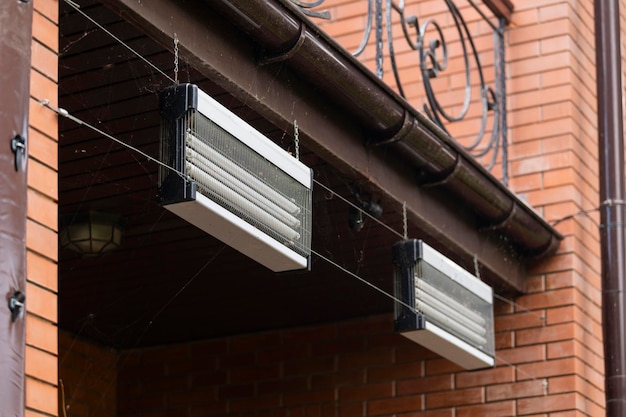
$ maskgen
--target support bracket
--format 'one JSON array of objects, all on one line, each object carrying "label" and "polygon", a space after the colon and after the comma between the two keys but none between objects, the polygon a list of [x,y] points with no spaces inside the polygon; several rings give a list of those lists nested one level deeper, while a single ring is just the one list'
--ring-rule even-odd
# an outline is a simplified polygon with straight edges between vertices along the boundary
[{"label": "support bracket", "polygon": [[24,308],[25,304],[24,305],[25,299],[25,294],[18,290],[9,298],[8,305],[9,309],[11,312],[11,316],[12,322],[15,322],[22,312]]},{"label": "support bracket", "polygon": [[15,156],[15,169],[18,173],[22,166],[22,162],[25,156],[26,152],[26,138],[20,134],[16,134],[11,140],[11,149]]}]

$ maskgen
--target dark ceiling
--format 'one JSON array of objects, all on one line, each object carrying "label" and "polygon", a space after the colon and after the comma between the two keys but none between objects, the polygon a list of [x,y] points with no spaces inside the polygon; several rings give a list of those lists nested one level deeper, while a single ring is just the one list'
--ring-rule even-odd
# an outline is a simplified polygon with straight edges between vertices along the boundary
[{"label": "dark ceiling", "polygon": [[[315,180],[333,189],[331,193],[315,184],[313,198],[313,259],[310,273],[275,274],[165,210],[157,204],[157,165],[139,154],[86,127],[60,118],[59,211],[62,220],[90,210],[105,211],[121,215],[125,225],[122,245],[117,251],[95,258],[82,258],[67,249],[60,249],[59,272],[60,327],[110,346],[125,348],[170,343],[325,322],[392,311],[393,305],[390,299],[359,280],[364,279],[387,292],[392,290],[391,245],[400,237],[369,219],[359,233],[348,228],[350,206],[337,195],[353,201],[356,188],[345,175],[338,172],[313,153],[303,149],[301,160],[314,170]],[[157,97],[160,90],[173,82],[61,0],[59,105],[75,116],[154,157],[158,156],[159,122]],[[174,77],[174,56],[170,51],[154,42],[131,25],[95,1],[79,1],[82,10],[170,77]],[[178,76],[180,81],[195,83],[284,148],[293,149],[293,132],[278,129],[181,61]],[[401,217],[380,201],[385,212],[381,220],[395,230],[402,230]],[[356,274],[358,278],[342,271],[329,260]],[[360,195],[364,198],[380,199],[364,190]]]}]

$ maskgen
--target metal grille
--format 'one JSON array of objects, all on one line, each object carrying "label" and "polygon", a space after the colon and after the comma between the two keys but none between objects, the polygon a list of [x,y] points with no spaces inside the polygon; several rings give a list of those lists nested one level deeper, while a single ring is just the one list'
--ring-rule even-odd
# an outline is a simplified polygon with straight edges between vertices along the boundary
[{"label": "metal grille", "polygon": [[490,356],[494,356],[493,319],[493,310],[492,305],[452,279],[448,277],[427,262],[422,260],[417,263],[415,271],[415,287],[416,309],[425,315],[427,320],[444,329]]},{"label": "metal grille", "polygon": [[193,112],[186,122],[185,147],[185,174],[196,183],[200,193],[301,255],[306,256],[310,255],[311,239],[311,206],[311,189],[306,187],[242,142],[209,119],[198,112]]}]

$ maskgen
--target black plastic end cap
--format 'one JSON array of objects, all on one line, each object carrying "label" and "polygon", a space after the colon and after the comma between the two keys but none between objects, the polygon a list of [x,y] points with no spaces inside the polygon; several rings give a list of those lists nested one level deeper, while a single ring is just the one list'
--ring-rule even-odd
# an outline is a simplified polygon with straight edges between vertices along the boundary
[{"label": "black plastic end cap", "polygon": [[184,115],[190,109],[197,109],[198,105],[198,87],[194,84],[185,83],[168,87],[161,91],[159,95],[160,108],[160,112],[162,116],[168,119],[177,119]]},{"label": "black plastic end cap", "polygon": [[185,179],[179,176],[170,175],[161,186],[158,191],[158,201],[162,206],[188,201],[192,201],[196,199],[197,186],[196,182]]},{"label": "black plastic end cap", "polygon": [[397,242],[392,246],[392,260],[394,265],[401,268],[412,267],[423,255],[423,251],[422,240],[416,239],[410,239]]}]

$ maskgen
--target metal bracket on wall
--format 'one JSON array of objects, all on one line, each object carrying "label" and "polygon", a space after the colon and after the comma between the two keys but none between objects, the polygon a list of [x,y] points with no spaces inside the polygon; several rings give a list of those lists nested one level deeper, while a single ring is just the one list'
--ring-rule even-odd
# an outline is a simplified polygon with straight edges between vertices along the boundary
[{"label": "metal bracket on wall", "polygon": [[11,149],[15,156],[15,169],[19,172],[22,165],[22,161],[24,157],[26,150],[26,138],[23,136],[18,134],[11,139]]},{"label": "metal bracket on wall", "polygon": [[21,313],[24,308],[25,297],[24,293],[18,290],[14,292],[14,294],[9,298],[8,305],[9,309],[11,313],[12,322],[15,322]]}]

